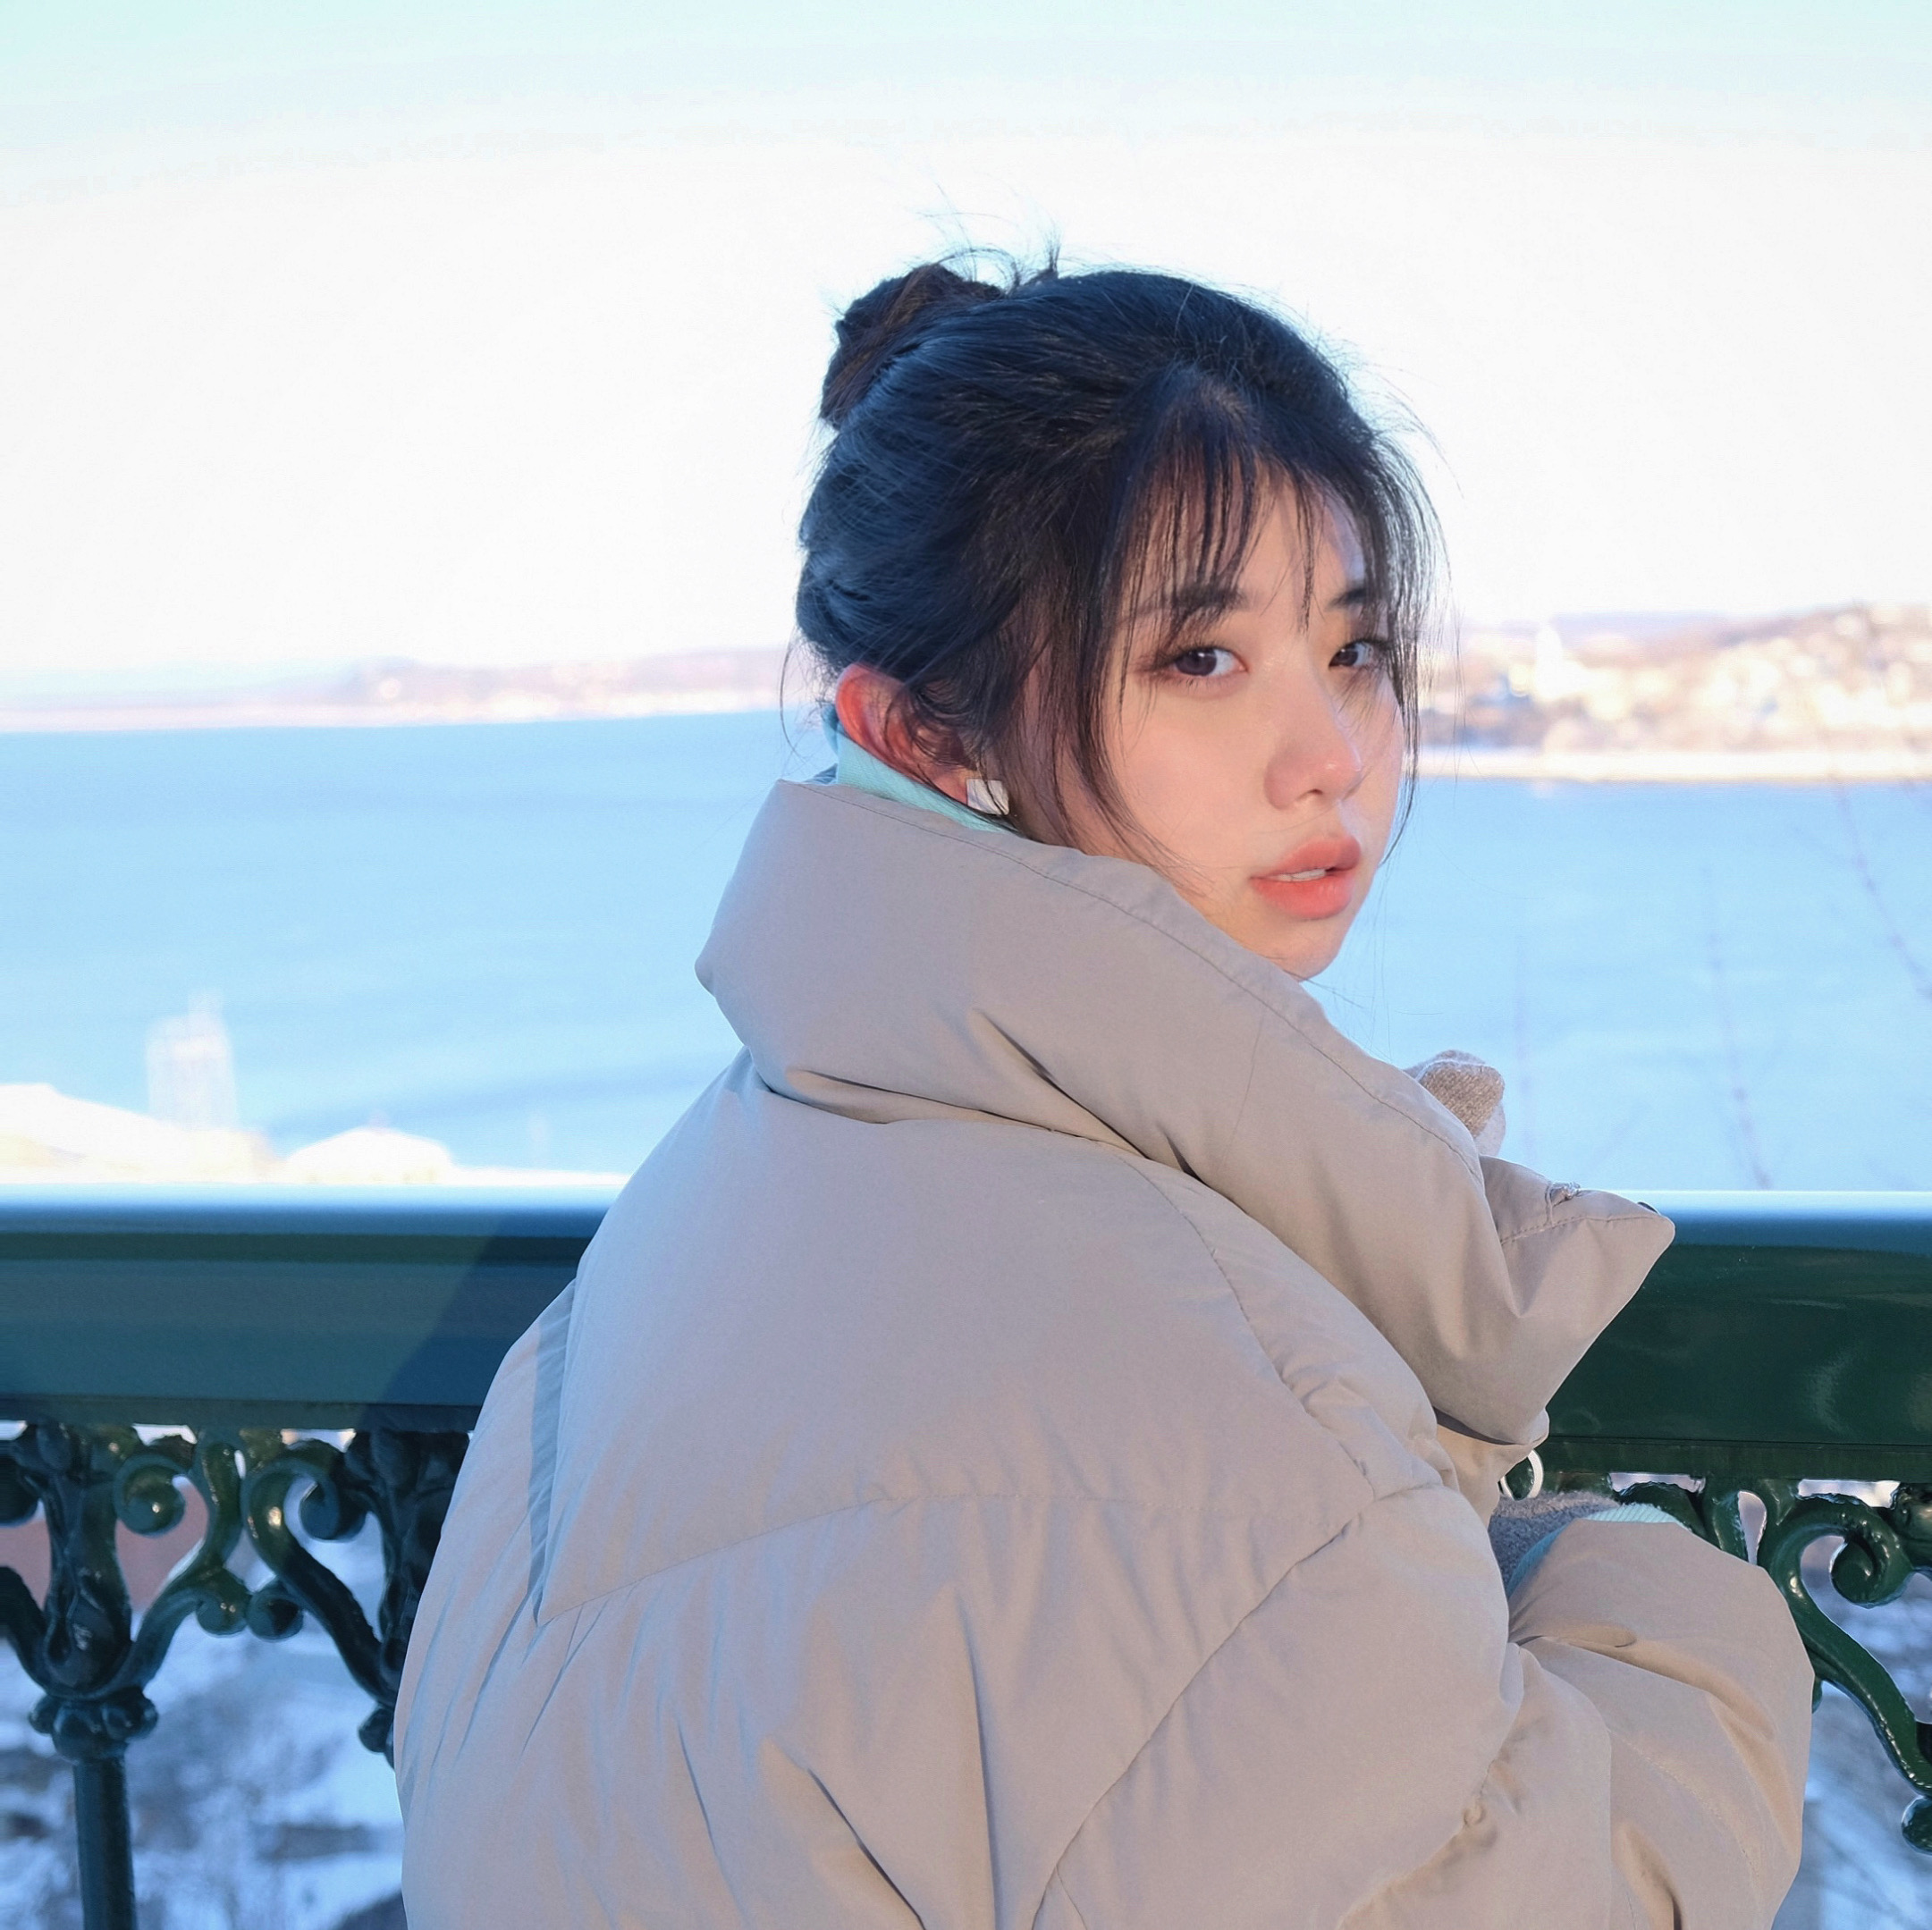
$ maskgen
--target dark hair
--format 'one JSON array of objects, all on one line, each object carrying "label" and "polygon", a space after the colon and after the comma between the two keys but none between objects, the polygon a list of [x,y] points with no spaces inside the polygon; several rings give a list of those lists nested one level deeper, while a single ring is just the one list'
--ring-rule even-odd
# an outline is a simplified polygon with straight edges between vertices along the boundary
[{"label": "dark hair", "polygon": [[1065,826],[1062,772],[1068,764],[1109,820],[1129,830],[1106,754],[1107,715],[1126,673],[1117,650],[1125,612],[1147,580],[1227,586],[1242,569],[1273,485],[1290,484],[1306,539],[1331,503],[1351,520],[1362,547],[1369,608],[1384,637],[1412,762],[1416,733],[1418,642],[1434,585],[1435,523],[1420,483],[1404,454],[1358,410],[1337,368],[1284,321],[1253,303],[1176,276],[1113,269],[1062,275],[1054,264],[998,285],[933,262],[881,283],[844,312],[821,411],[834,432],[804,515],[797,625],[830,674],[863,663],[899,679],[914,734],[947,756],[1025,782],[1025,817],[1050,838]]}]

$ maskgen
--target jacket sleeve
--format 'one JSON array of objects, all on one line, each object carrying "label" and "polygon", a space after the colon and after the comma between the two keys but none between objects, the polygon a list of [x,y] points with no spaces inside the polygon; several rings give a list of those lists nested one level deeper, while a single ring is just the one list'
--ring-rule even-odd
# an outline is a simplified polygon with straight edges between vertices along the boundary
[{"label": "jacket sleeve", "polygon": [[1783,1900],[1798,1864],[1814,1672],[1772,1578],[1673,1526],[1583,1521],[1564,1529],[1513,1598],[1512,1635],[1548,1673],[1588,1698],[1609,1736],[1614,1856],[1636,1923],[1767,1925]]},{"label": "jacket sleeve", "polygon": [[1042,1906],[1038,1930],[1106,1930],[1190,1923],[1274,1930],[1624,1930],[1653,1925],[1692,1930],[1767,1930],[1796,1868],[1810,1709],[1810,1666],[1771,1578],[1673,1526],[1578,1521],[1565,1530],[1511,1608],[1475,1517],[1455,1494],[1419,1488],[1384,1497],[1287,1574],[1203,1666],[1068,1848]]}]

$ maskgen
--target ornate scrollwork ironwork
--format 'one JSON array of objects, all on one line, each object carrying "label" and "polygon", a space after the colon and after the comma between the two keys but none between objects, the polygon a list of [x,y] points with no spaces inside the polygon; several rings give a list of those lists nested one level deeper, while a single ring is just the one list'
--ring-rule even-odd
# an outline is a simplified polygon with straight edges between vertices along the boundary
[{"label": "ornate scrollwork ironwork", "polygon": [[[38,1604],[16,1572],[0,1569],[0,1626],[42,1696],[30,1719],[73,1767],[84,1917],[90,1930],[134,1930],[134,1899],[124,1766],[126,1747],[153,1727],[156,1713],[146,1692],[181,1623],[191,1612],[211,1634],[229,1634],[241,1627],[249,1592],[226,1564],[240,1535],[239,1478],[227,1444],[169,1436],[147,1443],[131,1429],[38,1422],[0,1446],[0,1521],[15,1524],[42,1510],[48,1537],[49,1578],[45,1601]],[[149,1605],[137,1628],[114,1544],[117,1523],[144,1536],[164,1533],[181,1520],[185,1506],[177,1483],[185,1476],[207,1505],[202,1540]]]},{"label": "ornate scrollwork ironwork", "polygon": [[[356,1433],[344,1451],[314,1438],[283,1445],[278,1436],[243,1435],[248,1464],[241,1508],[249,1541],[273,1575],[248,1601],[248,1622],[251,1631],[271,1640],[285,1638],[311,1614],[326,1631],[352,1677],[376,1704],[358,1732],[366,1748],[391,1756],[394,1710],[409,1636],[468,1438],[462,1432],[419,1433],[379,1429]],[[288,1520],[289,1496],[302,1483],[309,1484],[296,1510],[303,1529],[320,1540],[350,1538],[373,1514],[382,1535],[384,1582],[373,1630],[350,1588],[300,1544]]]},{"label": "ornate scrollwork ironwork", "polygon": [[1885,1665],[1817,1604],[1801,1570],[1805,1552],[1817,1541],[1835,1538],[1843,1542],[1828,1570],[1833,1588],[1844,1600],[1860,1607],[1878,1607],[1897,1599],[1915,1572],[1932,1574],[1932,1486],[1900,1483],[1890,1503],[1879,1507],[1851,1495],[1802,1493],[1797,1480],[1762,1477],[1729,1484],[1705,1482],[1694,1489],[1663,1481],[1641,1481],[1614,1491],[1619,1500],[1658,1505],[1713,1545],[1741,1558],[1751,1559],[1740,1501],[1746,1492],[1756,1496],[1766,1511],[1754,1559],[1776,1580],[1810,1656],[1819,1690],[1829,1682],[1861,1707],[1894,1767],[1916,1793],[1901,1819],[1902,1834],[1915,1849],[1932,1853],[1932,1724],[1919,1719]]},{"label": "ornate scrollwork ironwork", "polygon": [[[37,1423],[0,1447],[0,1521],[21,1521],[42,1508],[47,1529],[50,1573],[46,1602],[37,1605],[17,1573],[0,1570],[0,1622],[43,1698],[31,1720],[71,1761],[117,1756],[155,1721],[145,1690],[164,1660],[176,1630],[191,1612],[211,1634],[228,1634],[240,1627],[249,1592],[226,1564],[240,1534],[239,1483],[232,1454],[224,1443],[170,1436],[145,1444],[132,1429]],[[117,1522],[143,1536],[165,1533],[181,1520],[185,1506],[176,1482],[185,1476],[207,1505],[207,1524],[197,1549],[149,1605],[137,1629],[114,1544]]]},{"label": "ornate scrollwork ironwork", "polygon": [[[41,1603],[13,1569],[0,1568],[0,1628],[42,1696],[30,1718],[73,1767],[84,1923],[89,1930],[135,1930],[135,1908],[124,1751],[156,1724],[147,1690],[190,1613],[209,1633],[286,1638],[313,1614],[375,1707],[359,1732],[367,1748],[388,1755],[407,1640],[468,1439],[463,1433],[358,1432],[345,1447],[270,1430],[215,1430],[144,1440],[132,1428],[36,1422],[0,1445],[0,1524],[21,1523],[41,1510],[48,1535],[49,1583]],[[136,1622],[114,1544],[117,1523],[144,1536],[165,1533],[184,1517],[183,1479],[198,1490],[207,1513],[200,1540]],[[304,1530],[322,1541],[351,1538],[373,1514],[383,1536],[384,1584],[374,1628],[346,1583],[300,1544],[289,1521],[290,1498],[302,1488],[296,1513]],[[244,1533],[271,1577],[252,1593],[231,1565]]]}]

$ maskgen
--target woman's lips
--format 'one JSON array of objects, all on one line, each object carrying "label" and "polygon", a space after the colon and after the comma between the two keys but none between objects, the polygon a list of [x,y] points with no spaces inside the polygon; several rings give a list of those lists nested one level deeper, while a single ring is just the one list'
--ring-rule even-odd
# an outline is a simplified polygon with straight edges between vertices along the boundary
[{"label": "woman's lips", "polygon": [[1361,861],[1361,847],[1354,838],[1345,836],[1316,839],[1297,847],[1263,873],[1254,876],[1253,886],[1268,902],[1298,918],[1318,919],[1334,916],[1347,907],[1353,897],[1356,870]]}]

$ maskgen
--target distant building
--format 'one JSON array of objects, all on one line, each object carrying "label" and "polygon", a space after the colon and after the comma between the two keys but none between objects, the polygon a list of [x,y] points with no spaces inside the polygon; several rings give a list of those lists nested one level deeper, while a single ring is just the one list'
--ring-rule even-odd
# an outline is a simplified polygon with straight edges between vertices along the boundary
[{"label": "distant building", "polygon": [[232,1042],[215,998],[207,995],[193,1001],[189,1013],[160,1020],[148,1030],[146,1055],[149,1116],[156,1119],[199,1130],[234,1130],[239,1119]]}]

